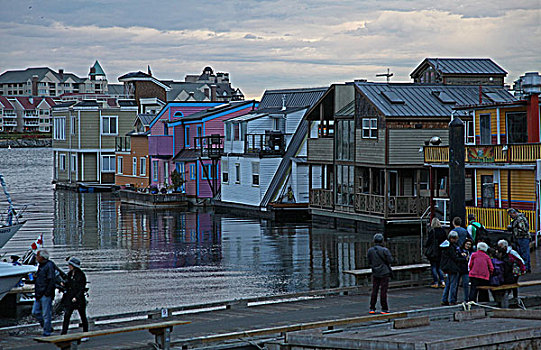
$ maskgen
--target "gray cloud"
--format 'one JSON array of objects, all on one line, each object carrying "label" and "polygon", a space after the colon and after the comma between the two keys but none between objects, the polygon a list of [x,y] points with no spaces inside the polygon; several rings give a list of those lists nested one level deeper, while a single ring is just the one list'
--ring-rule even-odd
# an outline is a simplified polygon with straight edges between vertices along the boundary
[{"label": "gray cloud", "polygon": [[111,82],[128,71],[145,69],[148,63],[156,76],[166,79],[182,79],[184,75],[199,72],[205,65],[211,65],[215,70],[231,72],[232,83],[244,90],[251,97],[258,97],[264,89],[299,86],[319,86],[361,78],[376,80],[375,74],[384,72],[388,66],[395,74],[395,81],[408,81],[411,70],[425,57],[490,57],[510,72],[509,82],[526,71],[539,70],[540,51],[537,38],[541,35],[539,23],[540,11],[537,0],[487,1],[442,0],[435,4],[433,0],[403,1],[285,1],[255,1],[233,0],[218,6],[208,0],[201,0],[197,2],[164,0],[157,5],[138,0],[97,1],[89,2],[78,0],[67,2],[56,0],[47,1],[27,0],[16,1],[0,0],[0,34],[3,39],[3,49],[0,53],[1,70],[24,68],[28,66],[49,66],[56,69],[61,68],[84,76],[95,59],[99,59]]}]

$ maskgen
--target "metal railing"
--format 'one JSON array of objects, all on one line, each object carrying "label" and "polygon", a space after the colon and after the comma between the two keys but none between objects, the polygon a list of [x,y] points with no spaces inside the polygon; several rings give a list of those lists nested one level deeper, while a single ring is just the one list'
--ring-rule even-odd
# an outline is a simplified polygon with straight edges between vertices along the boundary
[{"label": "metal railing", "polygon": [[127,136],[119,136],[115,138],[115,150],[118,151],[130,151],[131,149],[131,137]]},{"label": "metal railing", "polygon": [[214,135],[195,137],[194,139],[194,143],[201,152],[201,156],[205,157],[214,158],[219,158],[224,152],[224,136],[217,134],[212,134]]},{"label": "metal railing", "polygon": [[[390,216],[401,216],[405,215],[410,216],[421,216],[423,212],[429,204],[429,197],[409,196],[389,196],[388,201],[388,207],[387,214]],[[372,194],[357,193],[355,196],[355,211],[383,215],[385,214],[385,196]]]},{"label": "metal railing", "polygon": [[[492,208],[466,207],[466,211],[467,215],[474,214],[478,222],[482,223],[487,229],[498,230],[507,230],[507,226],[511,223],[511,219],[506,210],[508,209]],[[529,224],[529,231],[535,234],[537,225],[536,215],[536,211],[532,210],[521,210],[521,213],[527,217]]]},{"label": "metal railing", "polygon": [[270,134],[246,134],[245,143],[245,153],[256,153],[264,155],[283,155],[286,150],[286,145],[285,134]]}]

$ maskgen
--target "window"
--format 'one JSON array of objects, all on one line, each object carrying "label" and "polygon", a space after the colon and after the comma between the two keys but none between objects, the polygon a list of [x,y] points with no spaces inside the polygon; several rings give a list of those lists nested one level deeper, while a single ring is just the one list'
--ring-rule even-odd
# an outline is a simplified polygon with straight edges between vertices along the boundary
[{"label": "window", "polygon": [[241,172],[240,165],[241,164],[237,163],[235,165],[235,182],[238,184],[240,184],[241,180]]},{"label": "window", "polygon": [[119,156],[117,159],[117,173],[119,174],[123,174],[123,157]]},{"label": "window", "polygon": [[146,176],[146,159],[145,157],[141,157],[140,160],[140,176]]},{"label": "window", "polygon": [[164,126],[164,130],[163,134],[165,135],[169,135],[168,125],[165,123],[162,125]]},{"label": "window", "polygon": [[231,141],[231,123],[226,123],[225,126],[225,137],[226,141]]},{"label": "window", "polygon": [[223,160],[221,161],[222,171],[222,182],[224,183],[228,183],[229,181],[229,173],[228,162],[227,160]]},{"label": "window", "polygon": [[71,172],[76,172],[77,166],[76,167],[77,158],[76,154],[72,154],[71,157]]},{"label": "window", "polygon": [[466,121],[465,136],[465,143],[468,144],[475,144],[475,135],[474,122],[472,121]]},{"label": "window", "polygon": [[152,171],[153,181],[156,182],[158,181],[158,161],[153,161],[152,164]]},{"label": "window", "polygon": [[[197,126],[196,132],[196,136],[199,137],[203,136],[202,135],[202,128],[201,126]],[[200,144],[200,139],[197,139],[196,144],[199,148]]]},{"label": "window", "polygon": [[192,180],[196,180],[196,171],[195,164],[190,164],[190,168],[189,166],[190,172],[190,179]]},{"label": "window", "polygon": [[354,121],[352,120],[338,120],[336,124],[336,130],[337,134],[336,143],[336,155],[338,160],[348,160],[352,161],[354,157],[354,134],[355,136]]},{"label": "window", "polygon": [[507,133],[507,143],[511,144],[522,143],[528,143],[527,122],[527,116],[525,112],[517,112],[515,113],[506,113]]},{"label": "window", "polygon": [[53,121],[54,139],[57,140],[65,140],[65,122],[66,118],[64,117],[57,117],[53,119]]},{"label": "window", "polygon": [[115,156],[113,155],[103,155],[102,158],[102,172],[107,173],[115,172]]},{"label": "window", "polygon": [[377,118],[363,118],[362,121],[362,138],[377,139]]},{"label": "window", "polygon": [[102,116],[102,129],[101,134],[104,135],[116,135],[118,132],[118,117],[116,116]]},{"label": "window", "polygon": [[190,147],[190,128],[191,127],[187,126],[185,128],[185,145],[186,147]]},{"label": "window", "polygon": [[482,114],[484,115],[480,115],[480,144],[483,145],[488,145],[492,143],[491,128],[490,118],[490,114]]},{"label": "window", "polygon": [[138,158],[134,157],[132,159],[132,175],[136,176],[137,174],[137,159]]},{"label": "window", "polygon": [[233,124],[233,131],[234,141],[236,141],[240,140],[240,131],[239,127],[240,127],[238,123],[234,123],[236,124]]},{"label": "window", "polygon": [[252,165],[252,185],[255,186],[259,186],[259,175],[260,163],[258,162],[253,162]]},{"label": "window", "polygon": [[208,179],[214,179],[215,177],[215,170],[212,164],[202,164],[201,169],[201,178],[205,180]]},{"label": "window", "polygon": [[76,118],[75,116],[71,116],[70,121],[70,130],[72,135],[74,135],[76,132]]},{"label": "window", "polygon": [[60,154],[59,157],[59,167],[61,171],[65,171],[66,169],[66,155],[64,154]]}]

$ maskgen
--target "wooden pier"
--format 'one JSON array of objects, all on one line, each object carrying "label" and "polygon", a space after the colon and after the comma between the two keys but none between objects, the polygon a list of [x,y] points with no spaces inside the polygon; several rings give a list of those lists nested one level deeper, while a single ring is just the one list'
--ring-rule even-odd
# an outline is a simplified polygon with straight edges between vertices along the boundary
[{"label": "wooden pier", "polygon": [[[171,321],[187,321],[192,322],[175,328],[171,334],[171,348],[182,349],[212,348],[217,349],[258,349],[253,344],[274,346],[274,350],[289,350],[287,342],[295,340],[300,347],[300,339],[308,334],[313,340],[316,334],[319,340],[343,338],[343,343],[354,334],[372,334],[370,330],[399,334],[398,330],[393,330],[393,320],[428,316],[430,324],[403,330],[418,332],[420,338],[423,333],[440,331],[453,320],[455,311],[464,311],[463,306],[440,307],[441,290],[424,287],[390,289],[389,302],[394,312],[388,315],[368,315],[369,287],[352,287],[329,290],[290,294],[277,297],[256,298],[217,303],[187,306],[137,313],[91,317],[91,331],[109,330],[79,346],[84,349],[112,348],[121,349],[153,349],[153,336],[145,330],[157,323]],[[54,345],[36,343],[33,339],[41,334],[38,324],[0,328],[0,349],[55,349]],[[520,337],[526,339],[522,320],[496,320],[492,317],[485,320],[476,320],[476,326],[485,334],[490,332],[482,326],[484,321],[500,325],[505,321],[510,328],[500,337],[512,337],[514,324],[520,326]],[[540,305],[541,286],[522,287],[520,293],[529,309],[534,304]],[[142,330],[113,334],[116,328],[141,326]],[[58,335],[61,326],[59,320],[53,324],[55,329],[54,335]],[[532,319],[529,328],[540,327],[538,319]],[[317,345],[316,340],[309,346],[306,342],[306,348]],[[78,329],[70,329],[69,335],[75,333]],[[540,278],[532,273],[529,278]],[[459,321],[450,325],[458,327]]]}]

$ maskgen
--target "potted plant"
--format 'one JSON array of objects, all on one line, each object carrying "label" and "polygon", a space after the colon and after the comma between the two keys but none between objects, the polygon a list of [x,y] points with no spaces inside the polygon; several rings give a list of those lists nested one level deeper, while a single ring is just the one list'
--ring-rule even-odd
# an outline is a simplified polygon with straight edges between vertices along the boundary
[{"label": "potted plant", "polygon": [[179,192],[181,187],[184,183],[184,180],[179,172],[176,169],[172,171],[171,176],[171,180],[173,187],[173,191],[175,192]]}]

